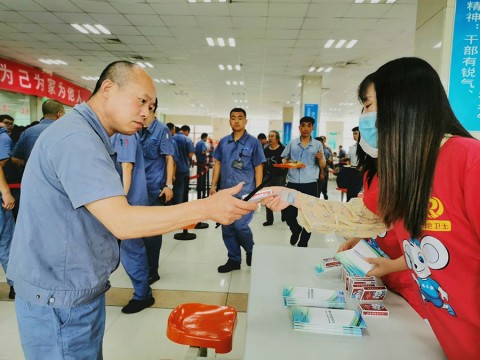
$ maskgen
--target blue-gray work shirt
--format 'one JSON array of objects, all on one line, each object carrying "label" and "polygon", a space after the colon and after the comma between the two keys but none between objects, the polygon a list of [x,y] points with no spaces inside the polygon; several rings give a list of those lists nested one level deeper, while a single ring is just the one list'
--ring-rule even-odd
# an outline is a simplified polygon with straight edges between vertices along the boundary
[{"label": "blue-gray work shirt", "polygon": [[[255,168],[266,161],[263,149],[259,141],[254,137],[250,135],[245,131],[244,135],[238,141],[234,141],[233,133],[221,139],[218,145],[214,151],[213,156],[216,160],[221,162],[221,188],[223,189],[235,186],[241,182],[245,182],[241,191],[235,196],[240,198],[241,196],[249,193],[255,189]],[[243,164],[243,169],[233,168],[232,164],[236,160],[241,160]]]},{"label": "blue-gray work shirt", "polygon": [[306,165],[306,168],[294,169],[289,169],[287,179],[289,183],[305,184],[308,183],[316,182],[319,177],[319,167],[316,155],[319,151],[323,152],[323,147],[320,141],[311,138],[307,146],[303,147],[300,138],[295,138],[289,142],[281,155],[284,158],[294,161],[300,161]]},{"label": "blue-gray work shirt", "polygon": [[48,119],[41,119],[37,125],[30,127],[23,132],[20,136],[19,141],[15,145],[12,152],[12,156],[16,158],[24,160],[26,164],[28,160],[34,145],[40,135],[46,128],[52,124],[56,120]]},{"label": "blue-gray work shirt", "polygon": [[18,217],[10,254],[8,277],[14,281],[16,293],[23,299],[38,305],[56,307],[74,307],[89,303],[108,290],[110,286],[108,279],[119,262],[119,247],[116,239],[84,206],[89,203],[113,196],[124,196],[123,187],[113,159],[114,151],[109,138],[96,115],[87,104],[76,105],[72,112],[64,116],[46,129],[38,139],[26,166],[22,183],[22,203]]}]

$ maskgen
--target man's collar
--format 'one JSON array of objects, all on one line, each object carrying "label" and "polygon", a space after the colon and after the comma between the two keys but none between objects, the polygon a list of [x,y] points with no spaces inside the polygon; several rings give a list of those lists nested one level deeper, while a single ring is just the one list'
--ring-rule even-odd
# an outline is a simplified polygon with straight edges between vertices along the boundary
[{"label": "man's collar", "polygon": [[[241,143],[242,144],[244,144],[246,142],[247,132],[245,129],[244,133],[237,141]],[[229,139],[229,142],[233,142],[235,141],[234,137],[234,133],[232,132]]]}]

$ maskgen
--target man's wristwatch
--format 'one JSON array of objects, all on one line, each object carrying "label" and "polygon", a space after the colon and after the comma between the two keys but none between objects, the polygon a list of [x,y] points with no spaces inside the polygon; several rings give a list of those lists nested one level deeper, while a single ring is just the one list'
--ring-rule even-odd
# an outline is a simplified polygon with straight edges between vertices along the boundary
[{"label": "man's wristwatch", "polygon": [[167,189],[173,190],[173,185],[171,184],[167,184],[163,187],[169,188]]}]

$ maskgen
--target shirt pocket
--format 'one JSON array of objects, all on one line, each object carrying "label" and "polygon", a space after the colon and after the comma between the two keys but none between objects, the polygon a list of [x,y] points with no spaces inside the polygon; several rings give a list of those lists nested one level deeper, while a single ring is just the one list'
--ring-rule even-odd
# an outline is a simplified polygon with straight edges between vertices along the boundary
[{"label": "shirt pocket", "polygon": [[147,142],[143,149],[145,158],[152,159],[157,159],[159,156],[159,150],[160,144],[158,140],[159,139],[152,139],[151,141]]}]

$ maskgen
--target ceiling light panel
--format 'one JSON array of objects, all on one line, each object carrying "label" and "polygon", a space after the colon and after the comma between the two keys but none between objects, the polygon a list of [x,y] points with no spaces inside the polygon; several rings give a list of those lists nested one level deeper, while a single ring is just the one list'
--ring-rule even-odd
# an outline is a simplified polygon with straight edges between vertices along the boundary
[{"label": "ceiling light panel", "polygon": [[342,39],[337,41],[333,39],[330,39],[325,43],[324,48],[330,48],[333,46],[337,49],[343,48],[346,43],[346,48],[351,48],[356,45],[356,43],[359,41],[355,39],[350,40]]},{"label": "ceiling light panel", "polygon": [[104,26],[100,24],[90,25],[92,24],[81,24],[83,25],[77,24],[71,24],[71,26],[75,28],[78,31],[84,34],[90,34],[99,35],[103,34],[107,35],[111,35],[111,32]]},{"label": "ceiling light panel", "polygon": [[225,47],[228,42],[228,44],[229,47],[235,47],[236,45],[236,43],[234,38],[228,38],[228,40],[226,42],[225,39],[220,37],[216,38],[216,43],[215,40],[211,37],[207,37],[206,40],[208,45],[212,47],[217,46],[221,47]]}]

